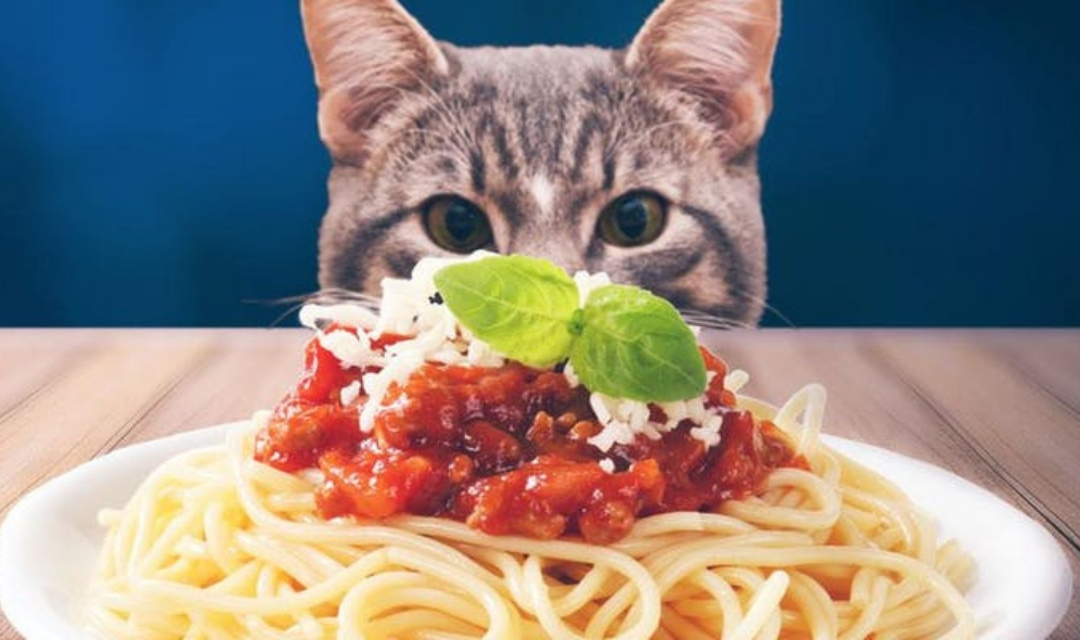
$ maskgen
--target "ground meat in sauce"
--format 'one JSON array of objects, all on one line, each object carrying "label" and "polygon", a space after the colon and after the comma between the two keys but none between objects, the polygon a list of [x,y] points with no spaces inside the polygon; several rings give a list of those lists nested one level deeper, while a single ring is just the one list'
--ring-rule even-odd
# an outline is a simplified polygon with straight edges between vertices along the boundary
[{"label": "ground meat in sauce", "polygon": [[[533,369],[514,363],[492,368],[423,364],[404,385],[392,385],[369,433],[360,432],[358,405],[341,406],[341,389],[360,379],[363,370],[342,368],[337,359],[312,339],[306,350],[304,375],[294,390],[277,406],[267,426],[256,437],[255,458],[287,471],[318,467],[326,478],[315,494],[320,514],[327,518],[346,515],[377,519],[400,513],[451,517],[490,534],[512,534],[547,539],[579,532],[589,543],[609,543],[624,537],[639,516],[673,511],[714,509],[724,501],[756,491],[772,468],[807,465],[776,426],[734,408],[734,395],[723,387],[725,364],[706,349],[701,350],[707,369],[715,373],[706,394],[708,407],[724,407],[720,444],[709,449],[688,433],[694,425],[688,420],[656,441],[642,435],[629,445],[616,445],[606,454],[586,441],[602,429],[589,406],[587,390],[571,387],[563,373]],[[598,462],[606,458],[614,462],[615,472],[607,473]],[[652,407],[654,421],[667,420],[658,407]]]}]

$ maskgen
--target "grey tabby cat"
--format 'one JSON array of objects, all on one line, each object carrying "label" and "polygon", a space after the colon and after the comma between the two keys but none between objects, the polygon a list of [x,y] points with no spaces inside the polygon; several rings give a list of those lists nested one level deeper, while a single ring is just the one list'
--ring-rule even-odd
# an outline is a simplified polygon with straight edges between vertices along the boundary
[{"label": "grey tabby cat", "polygon": [[546,257],[571,270],[607,271],[615,281],[642,284],[682,308],[716,315],[732,325],[755,325],[762,314],[765,291],[765,248],[756,152],[772,104],[771,69],[779,28],[779,0],[665,0],[626,49],[615,52],[592,47],[461,48],[434,40],[395,0],[302,0],[304,25],[319,91],[318,128],[334,162],[329,181],[329,205],[320,234],[320,286],[376,293],[383,276],[404,276],[422,256],[462,254],[481,249]]}]

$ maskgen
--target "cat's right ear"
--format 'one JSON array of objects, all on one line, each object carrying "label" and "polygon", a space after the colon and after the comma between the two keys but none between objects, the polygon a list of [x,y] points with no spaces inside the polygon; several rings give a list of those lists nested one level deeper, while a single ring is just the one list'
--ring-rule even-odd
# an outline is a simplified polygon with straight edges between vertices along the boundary
[{"label": "cat's right ear", "polygon": [[643,79],[653,81],[657,87],[693,98],[706,121],[714,127],[718,144],[726,154],[736,154],[758,142],[772,107],[771,71],[780,29],[780,0],[665,0],[648,19],[627,50],[625,61],[628,68]]},{"label": "cat's right ear", "polygon": [[422,84],[448,72],[449,64],[436,42],[396,0],[302,0],[301,5],[305,36],[312,60],[319,95],[318,118],[320,136],[335,160],[340,162],[359,163],[367,156],[369,132],[405,92],[419,88]]}]

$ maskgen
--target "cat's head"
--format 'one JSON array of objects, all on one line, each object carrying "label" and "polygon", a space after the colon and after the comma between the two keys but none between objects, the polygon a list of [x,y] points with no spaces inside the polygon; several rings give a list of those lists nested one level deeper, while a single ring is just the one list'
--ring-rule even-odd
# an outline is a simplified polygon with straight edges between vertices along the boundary
[{"label": "cat's head", "polygon": [[461,48],[435,41],[395,0],[302,0],[303,18],[319,88],[319,132],[333,159],[328,208],[320,235],[320,286],[378,293],[383,276],[405,276],[420,257],[485,249],[546,257],[571,270],[607,271],[615,281],[642,284],[682,307],[708,312],[739,325],[755,325],[762,313],[765,291],[765,244],[755,152],[772,105],[771,68],[779,28],[779,0],[665,0],[625,50],[611,51],[591,47]]}]

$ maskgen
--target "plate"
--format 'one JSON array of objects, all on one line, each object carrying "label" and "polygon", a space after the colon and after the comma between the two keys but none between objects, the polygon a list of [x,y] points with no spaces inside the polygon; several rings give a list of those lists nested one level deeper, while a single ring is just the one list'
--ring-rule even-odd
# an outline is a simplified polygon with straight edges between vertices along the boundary
[{"label": "plate", "polygon": [[[95,519],[99,507],[121,507],[153,468],[173,454],[224,442],[224,433],[238,422],[184,433],[118,450],[82,465],[32,491],[13,507],[0,528],[0,605],[13,626],[29,640],[86,639],[93,637],[83,629],[82,605],[104,532]],[[980,640],[1030,640],[1050,636],[1069,604],[1073,582],[1065,555],[1050,534],[1039,524],[984,489],[935,466],[878,448],[837,437],[825,437],[827,444],[887,476],[940,522],[943,537],[957,537],[978,563],[978,580],[967,596],[975,611]]]}]

